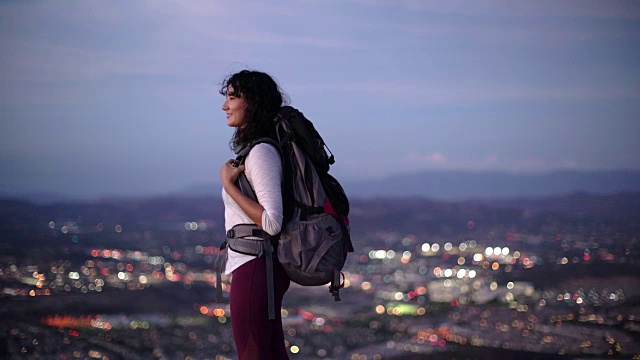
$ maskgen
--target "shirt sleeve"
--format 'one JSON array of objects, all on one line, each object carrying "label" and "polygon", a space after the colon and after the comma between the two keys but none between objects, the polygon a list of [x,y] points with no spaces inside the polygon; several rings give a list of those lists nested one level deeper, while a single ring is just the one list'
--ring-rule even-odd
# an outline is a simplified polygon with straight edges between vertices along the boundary
[{"label": "shirt sleeve", "polygon": [[264,209],[262,216],[262,226],[264,231],[271,235],[275,235],[279,233],[282,227],[283,215],[282,190],[282,164],[279,152],[274,146],[266,143],[262,143],[254,146],[248,155],[245,162],[245,174],[255,193],[258,201]]}]

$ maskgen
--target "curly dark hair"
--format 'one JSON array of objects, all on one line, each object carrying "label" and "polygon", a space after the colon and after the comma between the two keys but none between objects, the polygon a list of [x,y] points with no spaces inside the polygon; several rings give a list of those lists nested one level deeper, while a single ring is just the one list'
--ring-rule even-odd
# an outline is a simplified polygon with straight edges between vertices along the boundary
[{"label": "curly dark hair", "polygon": [[224,96],[228,95],[242,98],[246,101],[248,106],[245,112],[245,125],[241,127],[237,127],[233,136],[230,142],[230,147],[234,149],[260,137],[267,137],[276,138],[275,129],[273,122],[280,108],[288,103],[288,97],[270,75],[262,72],[250,70],[243,70],[227,77],[223,82],[219,93]]}]

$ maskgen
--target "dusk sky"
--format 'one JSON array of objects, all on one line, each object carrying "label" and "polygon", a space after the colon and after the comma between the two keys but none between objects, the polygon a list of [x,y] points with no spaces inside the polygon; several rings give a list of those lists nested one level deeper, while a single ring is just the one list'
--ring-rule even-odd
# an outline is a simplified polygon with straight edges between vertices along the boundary
[{"label": "dusk sky", "polygon": [[264,2],[234,1],[26,1],[0,1],[0,194],[55,193],[84,197],[174,192],[194,185],[218,182],[219,166],[233,155],[227,144],[233,130],[227,127],[218,86],[227,75],[243,69],[257,69],[273,75],[296,106],[313,121],[338,160],[331,172],[343,180],[358,180],[433,169],[494,170],[513,172],[542,172],[557,169],[640,169],[640,1],[590,0],[483,1],[321,0]]}]

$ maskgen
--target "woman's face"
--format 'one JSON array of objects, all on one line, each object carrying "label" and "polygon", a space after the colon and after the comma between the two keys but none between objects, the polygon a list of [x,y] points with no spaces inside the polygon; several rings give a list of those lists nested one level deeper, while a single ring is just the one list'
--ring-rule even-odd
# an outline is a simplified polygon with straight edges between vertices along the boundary
[{"label": "woman's face", "polygon": [[227,125],[231,127],[239,127],[243,125],[245,121],[244,117],[245,115],[245,111],[248,106],[247,102],[242,98],[240,94],[234,94],[233,86],[228,86],[226,98],[222,106],[222,110],[226,113]]}]

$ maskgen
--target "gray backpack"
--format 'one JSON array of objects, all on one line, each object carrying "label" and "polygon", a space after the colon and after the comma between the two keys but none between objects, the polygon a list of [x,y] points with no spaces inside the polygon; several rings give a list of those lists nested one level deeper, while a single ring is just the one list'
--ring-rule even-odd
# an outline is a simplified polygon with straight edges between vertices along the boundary
[{"label": "gray backpack", "polygon": [[[334,157],[310,121],[304,117],[302,113],[292,107],[284,106],[274,121],[278,139],[264,138],[258,139],[237,152],[236,164],[242,164],[252,147],[260,143],[269,143],[279,151],[283,164],[283,180],[282,187],[284,211],[283,227],[279,235],[271,238],[255,225],[241,224],[228,231],[226,245],[235,251],[247,254],[267,257],[267,276],[270,304],[269,308],[270,318],[273,310],[272,301],[273,281],[270,257],[275,254],[292,281],[303,286],[316,286],[329,284],[329,290],[336,301],[340,301],[339,290],[344,285],[341,279],[341,271],[346,261],[347,253],[354,251],[351,241],[348,216],[349,202],[343,189],[337,180],[328,173],[330,165],[334,163]],[[236,184],[245,195],[257,201],[255,194],[243,172],[239,177]]]}]

